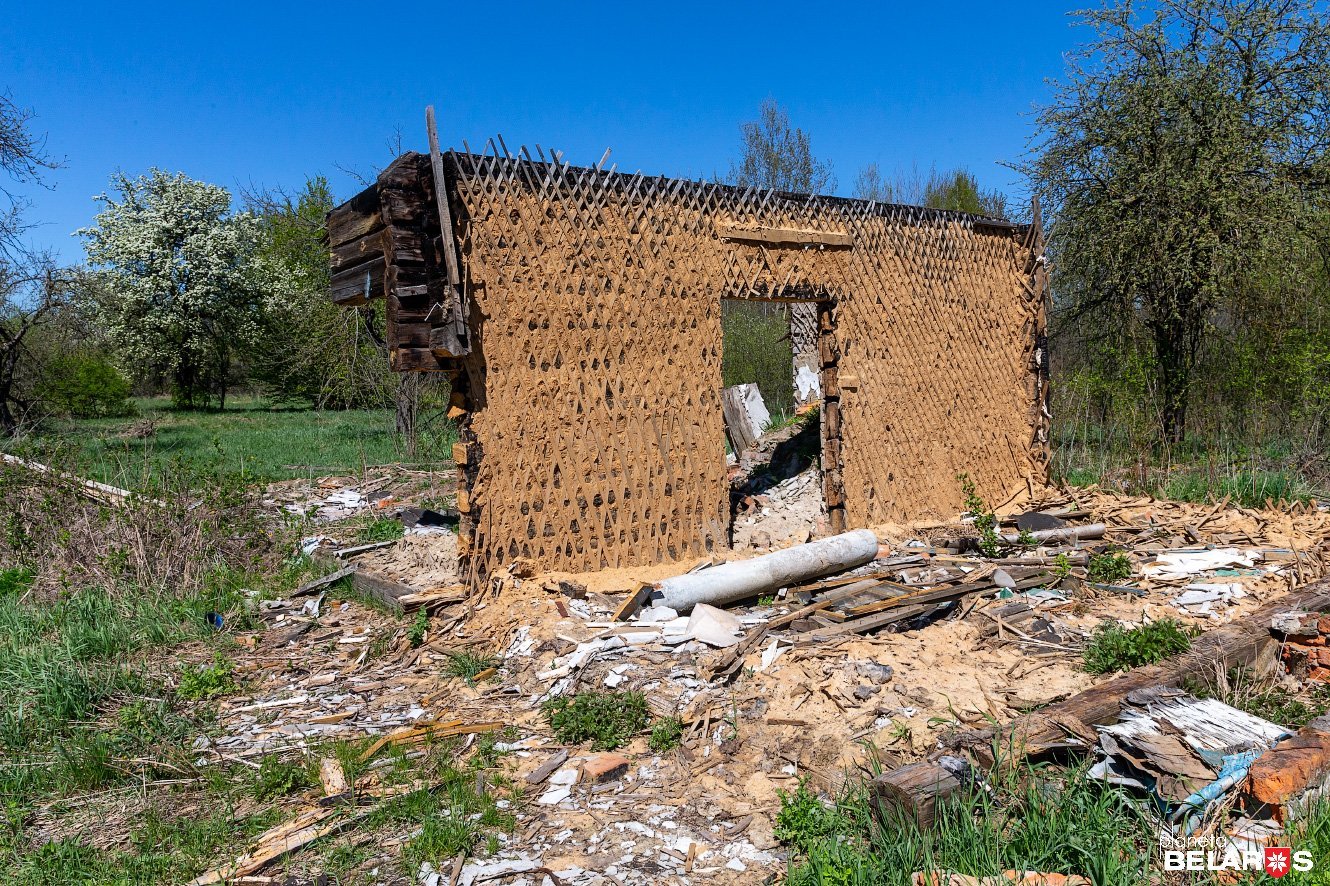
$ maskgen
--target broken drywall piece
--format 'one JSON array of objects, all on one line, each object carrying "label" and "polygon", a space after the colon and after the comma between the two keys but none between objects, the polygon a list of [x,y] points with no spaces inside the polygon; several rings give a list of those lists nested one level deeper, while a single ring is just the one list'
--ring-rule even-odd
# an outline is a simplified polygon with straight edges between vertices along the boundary
[{"label": "broken drywall piece", "polygon": [[736,453],[741,453],[750,447],[764,432],[771,420],[758,386],[754,383],[745,383],[722,390],[722,408],[725,425],[732,447]]},{"label": "broken drywall piece", "polygon": [[1257,552],[1241,550],[1234,548],[1212,550],[1165,552],[1158,555],[1153,563],[1146,565],[1142,571],[1146,577],[1163,580],[1185,578],[1222,567],[1235,566],[1251,567],[1257,562]]},{"label": "broken drywall piece", "polygon": [[737,644],[743,631],[743,626],[739,619],[730,613],[707,604],[699,604],[694,607],[688,622],[687,633],[688,637],[718,648],[726,648]]},{"label": "broken drywall piece", "polygon": [[799,402],[806,403],[822,398],[821,388],[819,376],[809,366],[800,366],[795,374],[794,383]]}]

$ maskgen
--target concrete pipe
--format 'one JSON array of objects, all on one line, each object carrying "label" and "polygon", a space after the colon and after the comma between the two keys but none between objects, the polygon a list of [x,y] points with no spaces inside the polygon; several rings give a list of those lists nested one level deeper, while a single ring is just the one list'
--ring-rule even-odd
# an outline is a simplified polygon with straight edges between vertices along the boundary
[{"label": "concrete pipe", "polygon": [[857,530],[741,561],[730,562],[696,572],[673,577],[660,582],[651,598],[653,603],[686,612],[701,602],[718,606],[813,580],[826,575],[845,571],[872,561],[878,553],[878,538],[869,530]]}]

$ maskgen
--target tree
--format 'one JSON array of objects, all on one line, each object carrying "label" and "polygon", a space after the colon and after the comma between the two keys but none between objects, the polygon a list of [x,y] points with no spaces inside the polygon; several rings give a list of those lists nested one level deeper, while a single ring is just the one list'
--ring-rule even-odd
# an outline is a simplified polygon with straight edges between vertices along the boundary
[{"label": "tree", "polygon": [[33,335],[52,319],[66,303],[67,282],[48,255],[31,253],[20,260],[0,261],[0,433],[13,437],[32,415],[37,404],[34,363],[29,345]]},{"label": "tree", "polygon": [[[812,156],[809,136],[803,129],[791,127],[787,112],[769,97],[760,107],[758,119],[741,125],[743,147],[740,161],[732,166],[728,181],[733,184],[800,193],[824,193],[837,187],[830,161],[819,160]],[[791,304],[788,312],[792,358],[792,378],[797,378],[802,366],[815,374],[820,370],[817,349],[817,310],[815,304]],[[787,313],[781,305],[735,304],[723,313],[723,330],[730,345],[721,352],[738,352],[737,341],[757,339],[773,328],[770,317]],[[767,398],[776,403],[788,402],[787,392],[793,388],[767,381],[763,386]],[[778,340],[768,344],[773,349],[783,346]]]},{"label": "tree", "polygon": [[792,128],[787,112],[769,97],[760,106],[758,119],[741,124],[743,146],[740,161],[732,165],[728,180],[731,184],[758,187],[798,193],[825,193],[835,189],[836,182],[830,161],[819,160],[812,155],[809,135],[800,128]]},{"label": "tree", "polygon": [[326,179],[316,175],[294,194],[278,191],[256,191],[246,194],[247,209],[259,219],[262,233],[261,255],[280,285],[270,291],[263,318],[262,344],[252,356],[251,376],[275,399],[302,400],[320,408],[381,407],[391,402],[394,384],[378,332],[384,320],[382,303],[351,310],[338,307],[329,300],[329,256],[324,240],[324,221],[336,202]]},{"label": "tree", "polygon": [[1221,310],[1231,308],[1243,280],[1258,276],[1297,239],[1309,236],[1325,205],[1330,131],[1330,30],[1319,4],[1305,0],[1163,0],[1145,14],[1126,1],[1079,14],[1094,33],[1090,42],[1070,57],[1065,80],[1055,85],[1053,101],[1039,110],[1030,159],[1023,166],[1049,214],[1056,315],[1088,336],[1129,336],[1139,328],[1147,341],[1159,402],[1160,432],[1164,442],[1179,442],[1185,434],[1195,366],[1207,331]]},{"label": "tree", "polygon": [[117,173],[111,183],[119,198],[104,194],[96,198],[106,206],[95,218],[95,225],[77,232],[84,238],[88,260],[105,277],[107,295],[96,306],[100,322],[128,365],[143,373],[154,373],[171,380],[178,404],[193,409],[215,402],[224,407],[235,361],[258,339],[264,296],[281,282],[261,255],[261,224],[251,213],[232,213],[230,194],[222,187],[154,169],[136,179]]},{"label": "tree", "polygon": [[[65,281],[49,254],[30,250],[20,239],[27,227],[22,214],[28,203],[7,186],[0,185],[0,196],[5,204],[0,210],[0,434],[13,436],[34,405],[30,393],[24,386],[25,376],[30,376],[32,359],[29,344],[33,333],[47,323],[65,302]],[[31,131],[32,112],[15,104],[9,94],[0,94],[0,170],[13,185],[41,184],[43,173],[57,165],[45,154],[42,140]]]}]

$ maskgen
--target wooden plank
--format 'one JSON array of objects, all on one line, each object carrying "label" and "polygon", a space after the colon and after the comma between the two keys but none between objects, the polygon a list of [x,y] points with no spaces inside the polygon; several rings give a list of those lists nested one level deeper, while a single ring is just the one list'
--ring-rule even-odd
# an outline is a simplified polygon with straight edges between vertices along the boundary
[{"label": "wooden plank", "polygon": [[721,239],[781,246],[808,246],[812,245],[833,248],[848,248],[854,245],[853,237],[849,233],[842,232],[768,226],[762,225],[745,225],[717,221],[715,228]]}]

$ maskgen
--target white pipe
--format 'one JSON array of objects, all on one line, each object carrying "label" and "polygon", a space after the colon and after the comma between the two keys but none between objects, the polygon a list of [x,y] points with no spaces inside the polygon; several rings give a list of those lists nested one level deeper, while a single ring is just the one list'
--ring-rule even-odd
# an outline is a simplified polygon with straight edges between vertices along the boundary
[{"label": "white pipe", "polygon": [[868,563],[876,557],[879,543],[871,530],[856,530],[750,559],[730,562],[696,572],[672,577],[659,582],[651,598],[656,605],[667,606],[681,612],[690,610],[699,603],[721,605],[808,581]]},{"label": "white pipe", "polygon": [[[1029,535],[1029,540],[1036,542],[1091,540],[1101,538],[1106,534],[1106,526],[1100,523],[1074,527],[1070,526],[1061,528],[1033,531]],[[1009,544],[1019,544],[1022,540],[1020,535],[1007,533],[1000,536],[1001,540]]]}]

